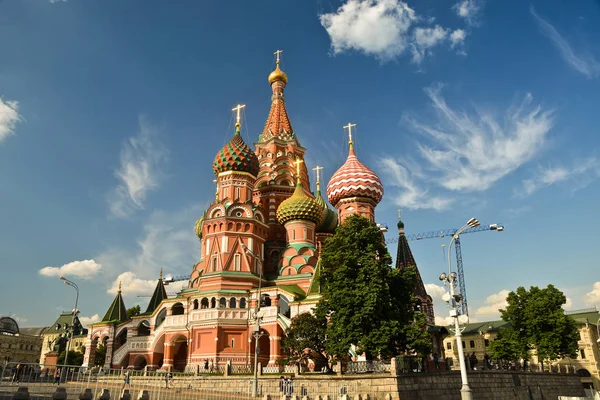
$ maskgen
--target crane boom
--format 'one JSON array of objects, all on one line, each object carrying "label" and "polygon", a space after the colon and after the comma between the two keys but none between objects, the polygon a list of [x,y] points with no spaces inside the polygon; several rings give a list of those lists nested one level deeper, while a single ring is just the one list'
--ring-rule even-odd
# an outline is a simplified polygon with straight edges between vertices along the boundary
[{"label": "crane boom", "polygon": [[[493,230],[502,231],[504,230],[504,226],[500,224],[491,224],[489,225],[482,225],[464,230],[460,235],[455,238],[454,244],[456,255],[457,268],[459,279],[459,287],[462,298],[461,305],[461,313],[468,316],[468,305],[466,293],[461,245],[459,236],[469,233],[473,233]],[[451,237],[459,230],[454,228],[450,229],[440,230],[406,235],[406,239],[409,241],[438,238]],[[398,238],[390,238],[389,240],[385,239],[387,243],[397,243]]]}]

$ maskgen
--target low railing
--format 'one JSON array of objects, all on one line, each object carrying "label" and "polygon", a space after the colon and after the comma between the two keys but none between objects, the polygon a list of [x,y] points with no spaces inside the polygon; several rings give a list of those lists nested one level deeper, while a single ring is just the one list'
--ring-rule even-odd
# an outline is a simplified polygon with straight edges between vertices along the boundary
[{"label": "low railing", "polygon": [[364,361],[348,362],[345,373],[348,374],[373,373],[389,373],[391,369],[391,362],[382,360],[373,360],[369,361]]}]

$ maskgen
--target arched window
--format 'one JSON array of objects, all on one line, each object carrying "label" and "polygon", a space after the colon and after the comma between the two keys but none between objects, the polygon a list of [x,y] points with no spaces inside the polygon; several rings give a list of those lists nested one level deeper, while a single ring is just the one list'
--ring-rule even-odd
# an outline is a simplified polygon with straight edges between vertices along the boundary
[{"label": "arched window", "polygon": [[218,261],[216,256],[214,256],[212,260],[212,272],[216,272],[217,270],[217,265]]},{"label": "arched window", "polygon": [[211,308],[215,308],[216,306],[216,299],[213,297],[211,300]]},{"label": "arched window", "polygon": [[201,303],[201,309],[205,309],[209,308],[209,302],[207,298],[202,298]]},{"label": "arched window", "polygon": [[138,326],[138,336],[149,336],[151,332],[150,329],[150,325],[148,321],[144,320]]},{"label": "arched window", "polygon": [[230,297],[229,304],[229,308],[236,308],[236,304],[237,304],[236,298],[232,297],[231,299]]},{"label": "arched window", "polygon": [[183,315],[184,313],[184,308],[182,303],[177,303],[173,305],[172,310],[172,315]]},{"label": "arched window", "polygon": [[269,295],[267,294],[263,294],[261,297],[261,306],[267,307],[271,306],[271,299]]},{"label": "arched window", "polygon": [[199,305],[199,303],[197,299],[196,298],[193,302],[193,309],[198,309]]},{"label": "arched window", "polygon": [[241,298],[240,300],[239,307],[242,308],[246,308],[246,300],[245,298]]},{"label": "arched window", "polygon": [[158,314],[156,318],[155,325],[155,327],[157,327],[161,325],[164,321],[166,317],[166,308],[163,308]]},{"label": "arched window", "polygon": [[226,308],[227,306],[227,301],[225,297],[223,297],[219,299],[219,308]]},{"label": "arched window", "polygon": [[234,271],[240,271],[241,269],[241,254],[237,253],[235,254],[234,255]]}]

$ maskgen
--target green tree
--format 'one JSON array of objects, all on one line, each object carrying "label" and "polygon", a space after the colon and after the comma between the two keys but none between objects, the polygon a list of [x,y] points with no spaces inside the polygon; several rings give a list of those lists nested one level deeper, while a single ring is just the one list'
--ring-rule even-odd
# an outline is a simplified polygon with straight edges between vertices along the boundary
[{"label": "green tree", "polygon": [[138,305],[136,305],[126,310],[127,317],[130,319],[134,316],[139,315],[141,312],[140,306]]},{"label": "green tree", "polygon": [[96,348],[95,350],[94,361],[95,366],[103,366],[105,362],[106,354],[106,348],[103,344],[99,344]]},{"label": "green tree", "polygon": [[425,316],[414,314],[415,298],[413,294],[416,275],[414,268],[396,269],[391,266],[392,260],[384,243],[380,229],[372,222],[363,217],[352,215],[337,230],[335,235],[327,241],[321,255],[320,283],[322,290],[322,296],[316,308],[317,318],[330,318],[326,328],[327,338],[325,345],[326,353],[342,360],[346,358],[351,345],[357,346],[358,352],[366,354],[367,358],[378,356],[388,357],[408,349],[427,351],[428,346],[424,345],[423,340],[425,334]]},{"label": "green tree", "polygon": [[494,357],[508,359],[530,358],[527,351],[530,348],[535,348],[538,358],[542,363],[564,357],[577,357],[579,333],[572,318],[565,314],[562,307],[566,302],[566,298],[563,293],[552,285],[548,285],[545,289],[533,286],[528,290],[522,287],[508,294],[506,309],[500,310],[504,321],[509,322],[509,327],[500,332],[500,340],[493,345]]},{"label": "green tree", "polygon": [[[69,350],[68,357],[67,361],[69,365],[77,366],[81,366],[83,364],[84,354],[78,351],[73,350]],[[66,351],[64,351],[59,354],[57,361],[58,364],[64,364]]]},{"label": "green tree", "polygon": [[319,318],[307,312],[298,315],[293,318],[290,326],[281,342],[281,348],[286,357],[282,361],[286,364],[290,364],[300,362],[305,362],[309,359],[313,360],[317,369],[323,366],[327,361],[327,357],[325,353],[326,328],[327,322],[325,318]]}]

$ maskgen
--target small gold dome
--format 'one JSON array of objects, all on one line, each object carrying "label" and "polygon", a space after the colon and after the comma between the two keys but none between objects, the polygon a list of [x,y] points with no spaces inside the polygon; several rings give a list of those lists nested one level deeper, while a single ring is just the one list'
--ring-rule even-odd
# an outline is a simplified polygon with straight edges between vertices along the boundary
[{"label": "small gold dome", "polygon": [[277,81],[283,81],[286,85],[288,81],[287,75],[279,68],[279,63],[277,63],[276,69],[269,75],[268,79],[270,84],[272,84]]}]

